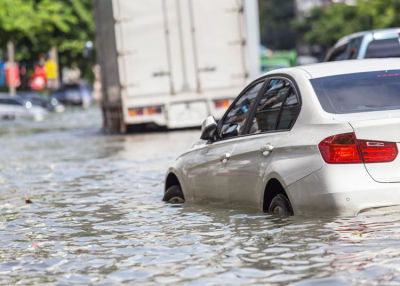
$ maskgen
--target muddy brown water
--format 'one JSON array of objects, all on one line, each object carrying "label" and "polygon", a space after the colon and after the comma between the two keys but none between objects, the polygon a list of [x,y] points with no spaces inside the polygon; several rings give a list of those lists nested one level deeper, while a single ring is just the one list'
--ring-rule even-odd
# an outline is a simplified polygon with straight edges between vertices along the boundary
[{"label": "muddy brown water", "polygon": [[[199,137],[199,131],[188,131],[121,136],[109,136],[101,133],[101,115],[98,109],[70,110],[63,114],[53,114],[43,122],[20,121],[0,121],[0,285],[22,284],[65,285],[242,285],[356,285],[365,284],[400,285],[400,214],[394,214],[340,218],[290,217],[271,216],[254,209],[236,209],[193,203],[177,206],[162,203],[163,179],[167,167],[182,152],[188,149]],[[32,204],[25,204],[25,197],[32,199]]]}]

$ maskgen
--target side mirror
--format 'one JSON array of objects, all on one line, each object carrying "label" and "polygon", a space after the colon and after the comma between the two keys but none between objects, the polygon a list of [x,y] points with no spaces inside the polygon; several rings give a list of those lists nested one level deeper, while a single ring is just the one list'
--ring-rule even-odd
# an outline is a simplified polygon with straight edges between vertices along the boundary
[{"label": "side mirror", "polygon": [[212,138],[214,135],[217,129],[217,124],[215,118],[212,116],[210,116],[203,122],[201,130],[201,135],[200,139],[204,140],[208,140]]}]

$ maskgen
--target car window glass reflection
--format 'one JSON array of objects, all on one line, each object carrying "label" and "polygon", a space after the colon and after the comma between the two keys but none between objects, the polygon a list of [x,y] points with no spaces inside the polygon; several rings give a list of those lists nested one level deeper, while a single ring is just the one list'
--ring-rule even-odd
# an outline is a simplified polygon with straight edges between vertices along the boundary
[{"label": "car window glass reflection", "polygon": [[296,95],[293,89],[290,89],[289,93],[286,99],[280,115],[279,122],[277,128],[277,130],[285,130],[290,129],[294,122],[297,116],[299,109],[298,100]]},{"label": "car window glass reflection", "polygon": [[[256,110],[256,112],[251,124],[250,134],[254,134],[269,131],[275,130],[276,125],[281,107],[291,89],[289,82],[285,80],[279,79],[274,79],[270,81],[269,86],[267,90],[261,98],[259,105]],[[293,97],[291,100],[293,101]]]},{"label": "car window glass reflection", "polygon": [[220,138],[226,138],[236,136],[240,134],[241,130],[245,127],[246,123],[246,117],[252,106],[258,94],[264,83],[265,82],[260,82],[251,88],[245,93],[239,99],[228,113],[223,122],[220,134]]}]

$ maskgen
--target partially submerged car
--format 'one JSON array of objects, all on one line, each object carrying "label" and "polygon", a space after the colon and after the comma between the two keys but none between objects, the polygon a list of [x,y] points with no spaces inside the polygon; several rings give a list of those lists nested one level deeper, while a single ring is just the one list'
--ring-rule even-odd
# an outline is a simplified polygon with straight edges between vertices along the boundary
[{"label": "partially submerged car", "polygon": [[201,140],[175,161],[166,173],[164,201],[176,202],[205,200],[215,204],[237,205],[261,208],[264,212],[327,215],[354,215],[373,209],[400,205],[400,159],[398,155],[400,140],[400,59],[373,59],[356,61],[344,61],[303,66],[272,71],[260,77],[244,89],[217,124],[212,117],[206,119],[202,127]]},{"label": "partially submerged car", "polygon": [[12,96],[3,92],[0,96],[0,119],[30,118],[39,121],[43,120],[45,116],[49,113],[43,108],[39,106],[35,106],[32,102],[25,99],[20,96],[16,95]]},{"label": "partially submerged car", "polygon": [[91,104],[92,100],[91,89],[86,81],[83,80],[78,83],[72,84],[68,84],[64,85],[57,91],[52,92],[52,98],[56,99],[63,104],[68,105],[73,105],[78,106],[87,107]]},{"label": "partially submerged car", "polygon": [[45,109],[50,112],[55,112],[60,113],[65,111],[65,106],[59,102],[56,98],[37,94],[38,93],[30,92],[19,92],[18,95],[26,100],[30,102],[35,106],[39,106]]}]

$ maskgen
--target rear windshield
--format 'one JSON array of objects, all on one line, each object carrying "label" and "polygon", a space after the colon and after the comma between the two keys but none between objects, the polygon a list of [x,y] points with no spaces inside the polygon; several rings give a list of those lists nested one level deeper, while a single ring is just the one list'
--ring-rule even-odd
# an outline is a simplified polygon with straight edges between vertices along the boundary
[{"label": "rear windshield", "polygon": [[339,114],[365,112],[400,109],[400,70],[388,70],[386,71],[371,72],[361,73],[349,74],[312,79],[310,81],[325,112]]}]

